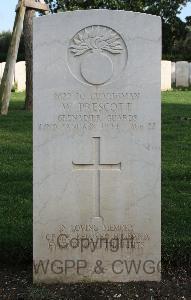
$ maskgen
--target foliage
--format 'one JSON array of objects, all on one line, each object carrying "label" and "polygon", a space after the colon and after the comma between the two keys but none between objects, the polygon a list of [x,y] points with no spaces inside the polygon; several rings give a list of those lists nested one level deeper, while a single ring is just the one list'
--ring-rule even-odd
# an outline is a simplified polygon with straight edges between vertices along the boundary
[{"label": "foliage", "polygon": [[[0,33],[0,62],[5,62],[6,60],[9,47],[11,39],[11,35],[12,35],[10,31],[4,31]],[[24,43],[23,34],[21,37],[21,41],[20,43],[18,56],[17,61],[25,60],[24,51]]]},{"label": "foliage", "polygon": [[191,16],[187,16],[189,17],[186,17],[186,22],[188,26],[191,26]]},{"label": "foliage", "polygon": [[144,12],[152,14],[159,15],[166,21],[171,20],[175,18],[178,12],[180,12],[180,5],[185,5],[191,0],[167,0],[163,1],[143,0],[136,0],[138,1],[130,0],[45,0],[47,4],[51,7],[52,12],[57,12],[60,10],[65,11],[69,10],[82,9],[95,9],[99,8],[112,9],[120,9]]},{"label": "foliage", "polygon": [[184,39],[176,40],[172,49],[172,57],[174,57],[173,61],[176,57],[177,60],[182,60],[191,61],[191,35],[189,35]]},{"label": "foliage", "polygon": [[190,30],[188,26],[177,17],[176,17],[173,24],[163,23],[163,40],[167,41],[163,44],[163,57],[164,59],[168,59],[173,61],[184,60],[191,61],[191,53],[189,47],[190,34],[189,33]]},{"label": "foliage", "polygon": [[46,3],[49,4],[51,11],[54,13],[61,11],[73,10],[78,9],[95,9],[100,8],[128,10],[142,12],[150,14],[157,15],[161,16],[163,25],[163,58],[167,57],[172,60],[185,59],[191,60],[191,54],[188,54],[186,49],[184,50],[178,48],[174,49],[177,41],[181,41],[185,39],[187,35],[188,31],[187,25],[191,24],[191,17],[187,17],[186,22],[181,21],[177,16],[180,12],[182,7],[186,5],[190,0],[167,0],[163,1],[139,0],[136,1],[132,0],[46,0]]},{"label": "foliage", "polygon": [[5,32],[4,30],[1,34],[0,32],[0,62],[2,62],[6,61],[7,54],[9,46],[11,39],[11,32],[9,31]]}]

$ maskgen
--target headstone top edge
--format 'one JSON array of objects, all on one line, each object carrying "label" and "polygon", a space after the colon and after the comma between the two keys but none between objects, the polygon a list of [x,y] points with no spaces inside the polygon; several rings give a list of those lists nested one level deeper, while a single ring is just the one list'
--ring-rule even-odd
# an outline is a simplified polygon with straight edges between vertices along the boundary
[{"label": "headstone top edge", "polygon": [[175,63],[190,63],[187,61],[178,61]]},{"label": "headstone top edge", "polygon": [[34,18],[34,23],[36,23],[49,18],[54,18],[60,16],[64,16],[75,15],[77,16],[83,14],[83,15],[94,14],[98,12],[101,14],[114,15],[112,14],[118,15],[122,15],[122,14],[127,16],[130,15],[134,15],[142,17],[147,17],[152,18],[156,20],[159,20],[160,23],[162,23],[162,20],[160,16],[144,13],[131,11],[119,10],[101,9],[88,9],[86,10],[78,10],[70,11],[60,12],[56,14],[51,14],[45,15],[38,17]]},{"label": "headstone top edge", "polygon": [[172,61],[168,60],[161,60],[164,62],[168,62],[172,63]]}]

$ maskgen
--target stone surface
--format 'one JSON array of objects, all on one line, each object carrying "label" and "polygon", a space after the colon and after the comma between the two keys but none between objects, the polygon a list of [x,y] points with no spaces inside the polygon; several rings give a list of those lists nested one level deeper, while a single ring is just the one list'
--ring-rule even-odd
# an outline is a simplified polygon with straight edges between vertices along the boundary
[{"label": "stone surface", "polygon": [[2,79],[5,66],[5,62],[1,62],[3,63],[0,63],[0,81],[1,83],[1,79]]},{"label": "stone surface", "polygon": [[160,280],[161,213],[160,194],[160,114],[161,110],[160,93],[161,41],[161,21],[159,17],[132,12],[103,10],[69,12],[35,18],[34,23],[34,175],[34,212],[33,217],[34,231],[34,281],[50,283],[57,282],[95,281],[119,281]]},{"label": "stone surface", "polygon": [[191,87],[191,63],[189,63],[189,84]]},{"label": "stone surface", "polygon": [[180,62],[176,62],[176,87],[188,87],[189,85],[189,63],[185,61],[178,61]]},{"label": "stone surface", "polygon": [[[1,63],[0,64],[0,83],[1,81],[1,80],[3,76],[5,65],[7,63],[3,62]],[[12,85],[14,85],[14,77],[13,80]]]},{"label": "stone surface", "polygon": [[161,61],[161,90],[164,91],[171,90],[171,61]]},{"label": "stone surface", "polygon": [[0,83],[3,76],[5,66],[5,62],[1,62],[3,63],[0,63]]},{"label": "stone surface", "polygon": [[176,63],[175,62],[171,62],[171,80],[172,84],[175,84],[176,82]]},{"label": "stone surface", "polygon": [[17,90],[20,91],[24,91],[26,88],[26,66],[25,61],[19,61],[21,62],[17,62],[15,66],[15,81],[17,85]]}]

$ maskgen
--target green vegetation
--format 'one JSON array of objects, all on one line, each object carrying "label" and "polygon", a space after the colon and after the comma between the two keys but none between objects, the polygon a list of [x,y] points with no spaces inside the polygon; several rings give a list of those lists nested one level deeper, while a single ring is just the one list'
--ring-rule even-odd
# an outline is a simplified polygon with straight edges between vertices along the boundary
[{"label": "green vegetation", "polygon": [[[2,31],[4,32],[0,32],[0,63],[3,62],[5,62],[7,58],[7,54],[9,47],[11,39],[12,33],[9,31]],[[24,37],[22,34],[19,48],[19,53],[18,51],[17,61],[25,60],[24,41]]]},{"label": "green vegetation", "polygon": [[[1,261],[20,262],[30,261],[32,254],[32,114],[23,110],[24,104],[24,94],[18,93],[12,95],[12,99],[10,109],[8,116],[1,116],[0,119],[0,220],[0,257]],[[191,229],[190,214],[191,216],[191,144],[191,91],[175,91],[163,93],[162,110],[162,237],[163,259],[165,262],[182,263],[188,264],[188,259],[190,259],[191,239],[190,235]]]},{"label": "green vegetation", "polygon": [[166,262],[170,261],[179,264],[188,264],[191,257],[190,253],[191,245],[191,224],[190,220],[191,212],[191,129],[191,91],[176,91],[172,92],[167,92],[163,93],[162,116],[162,240],[163,258]]},{"label": "green vegetation", "polygon": [[2,261],[6,263],[12,259],[19,262],[31,259],[32,245],[32,114],[23,110],[24,104],[24,93],[12,94],[12,99],[10,109],[8,116],[1,116],[0,119],[0,254]]}]

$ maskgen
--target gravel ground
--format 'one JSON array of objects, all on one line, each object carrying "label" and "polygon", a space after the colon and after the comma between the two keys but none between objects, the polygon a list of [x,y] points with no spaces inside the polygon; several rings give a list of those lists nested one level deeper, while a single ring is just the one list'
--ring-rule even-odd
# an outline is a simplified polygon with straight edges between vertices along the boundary
[{"label": "gravel ground", "polygon": [[35,300],[44,299],[48,300],[55,299],[67,300],[106,299],[125,299],[130,300],[139,299],[152,300],[161,299],[159,300],[168,299],[184,299],[188,300],[191,299],[191,273],[182,269],[166,272],[163,274],[161,283],[150,282],[138,283],[96,283],[88,284],[83,283],[77,284],[49,285],[32,285],[32,270],[29,268],[5,268],[5,267],[0,270],[0,300],[4,299],[9,300]]}]

